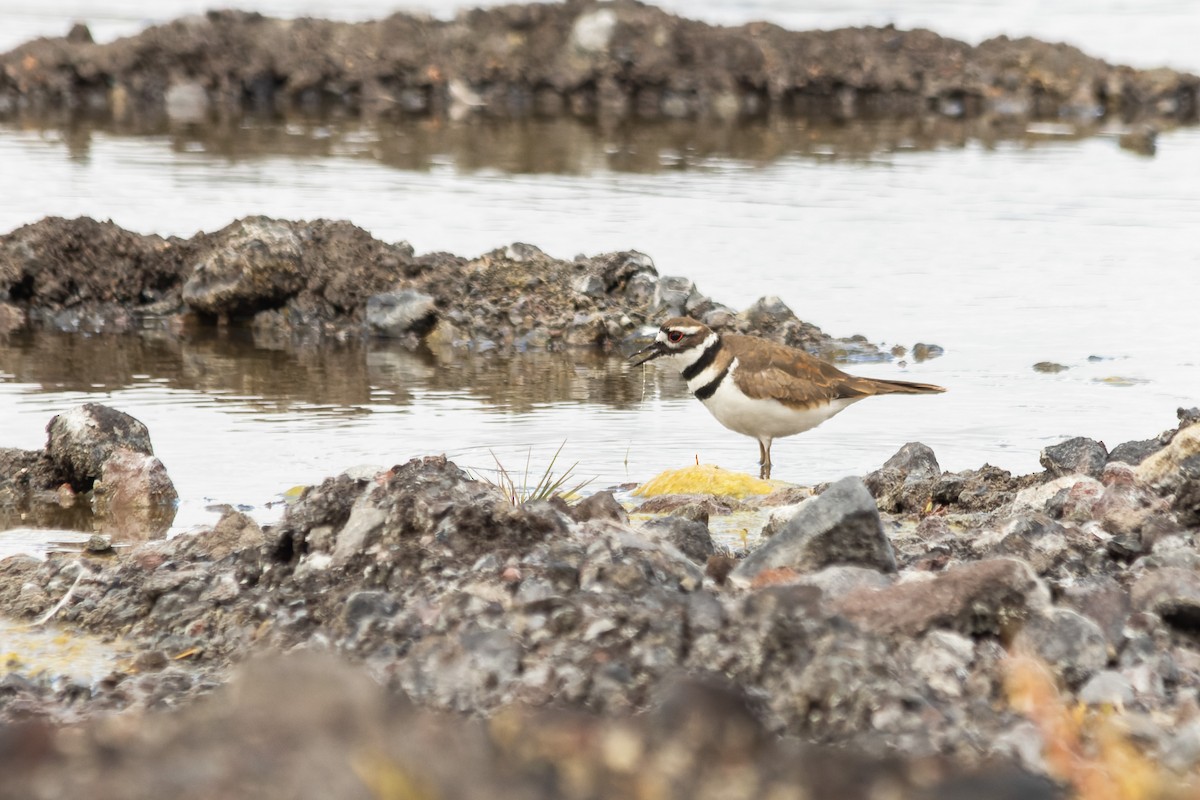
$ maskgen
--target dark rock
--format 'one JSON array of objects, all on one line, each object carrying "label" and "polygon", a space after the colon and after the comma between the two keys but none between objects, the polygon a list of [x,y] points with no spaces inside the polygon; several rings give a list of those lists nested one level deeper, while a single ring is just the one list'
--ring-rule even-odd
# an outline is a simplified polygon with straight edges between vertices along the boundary
[{"label": "dark rock", "polygon": [[47,427],[49,436],[46,451],[55,464],[59,467],[75,489],[81,491],[89,490],[94,482],[101,477],[105,464],[118,449],[147,456],[154,456],[148,430],[144,424],[123,412],[95,403],[88,403],[53,417]]},{"label": "dark rock", "polygon": [[934,482],[931,492],[934,503],[950,507],[957,511],[971,512],[978,511],[993,511],[1013,500],[1017,492],[1035,484],[1037,480],[1036,476],[1015,477],[1008,471],[989,465],[985,465],[979,469],[944,474]]},{"label": "dark rock", "polygon": [[930,502],[935,483],[941,475],[941,469],[931,448],[919,442],[906,444],[879,469],[867,475],[863,480],[882,511],[897,513],[909,511],[923,511]]},{"label": "dark rock", "polygon": [[1045,591],[1028,565],[1015,559],[993,559],[952,567],[931,580],[898,584],[882,590],[860,590],[847,595],[835,604],[836,610],[857,625],[873,631],[914,635],[936,628],[948,628],[967,635],[994,634],[1014,626],[1046,604]]},{"label": "dark rock", "polygon": [[1108,453],[1103,444],[1084,437],[1076,437],[1043,449],[1039,461],[1052,478],[1078,473],[1098,478],[1108,460]]},{"label": "dark rock", "polygon": [[653,540],[664,540],[669,542],[694,561],[700,564],[706,564],[708,560],[717,551],[707,526],[699,522],[675,516],[668,516],[647,521],[641,527],[641,531]]},{"label": "dark rock", "polygon": [[629,520],[628,514],[620,503],[616,500],[611,491],[600,491],[584,499],[568,510],[571,517],[578,522],[584,522],[596,519],[606,519],[622,524],[628,524]]},{"label": "dark rock", "polygon": [[1146,571],[1136,577],[1130,589],[1130,595],[1133,608],[1137,611],[1148,611],[1156,614],[1173,627],[1190,632],[1200,631],[1200,575],[1193,570],[1177,567],[1165,567]]},{"label": "dark rock", "polygon": [[1109,462],[1121,462],[1136,466],[1140,464],[1147,458],[1160,450],[1164,445],[1157,439],[1148,439],[1125,442],[1115,447],[1109,454]]},{"label": "dark rock", "polygon": [[896,571],[896,563],[892,545],[883,531],[877,507],[867,488],[859,478],[846,478],[834,484],[821,495],[801,505],[789,523],[739,565],[732,576],[735,581],[748,585],[762,571],[783,567],[801,572],[812,571],[831,564],[860,564],[890,572]]},{"label": "dark rock", "polygon": [[407,335],[422,337],[432,329],[438,320],[436,304],[432,296],[414,290],[403,290],[374,295],[368,298],[365,311],[367,325],[371,332],[386,337],[401,338]]},{"label": "dark rock", "polygon": [[58,464],[53,461],[45,451],[29,451],[12,448],[0,448],[0,507],[12,507],[28,504],[34,494],[49,491],[68,481],[67,475]]},{"label": "dark rock", "polygon": [[1061,608],[1049,608],[1031,616],[1023,625],[1014,640],[1014,646],[1032,653],[1055,670],[1070,687],[1077,688],[1106,665],[1108,658],[1108,646],[1104,633],[1094,621],[1072,610]]},{"label": "dark rock", "polygon": [[1182,524],[1190,526],[1200,525],[1200,480],[1190,479],[1183,482],[1176,491],[1175,497],[1172,507]]}]

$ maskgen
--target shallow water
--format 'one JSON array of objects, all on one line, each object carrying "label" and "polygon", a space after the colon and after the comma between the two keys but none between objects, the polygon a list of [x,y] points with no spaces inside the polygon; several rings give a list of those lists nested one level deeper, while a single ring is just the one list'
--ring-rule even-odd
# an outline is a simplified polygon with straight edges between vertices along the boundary
[{"label": "shallow water", "polygon": [[[576,123],[420,124],[379,129],[293,122],[226,132],[167,129],[136,137],[110,130],[0,126],[0,231],[51,215],[89,215],[144,232],[190,235],[253,213],[289,218],[344,217],[387,240],[407,239],[419,250],[475,255],[516,240],[530,242],[559,257],[631,248],[651,254],[661,273],[691,276],[705,293],[738,309],[772,293],[835,336],[862,333],[875,342],[942,344],[947,355],[926,363],[851,365],[850,371],[946,384],[945,396],[871,398],[806,435],[775,444],[776,477],[809,484],[873,470],[906,441],[925,441],[948,470],[994,464],[1020,472],[1035,470],[1040,448],[1071,435],[1087,435],[1114,445],[1173,427],[1176,407],[1200,400],[1200,361],[1195,342],[1196,226],[1200,215],[1200,130],[1164,131],[1154,159],[1121,150],[1114,129],[1086,139],[1066,124],[998,132],[945,122],[815,128],[796,122],[729,128],[660,125],[599,131]],[[266,519],[283,492],[361,463],[389,466],[416,455],[443,453],[479,471],[530,464],[535,479],[565,441],[556,469],[572,463],[599,489],[700,460],[753,472],[758,450],[751,441],[722,429],[684,390],[678,376],[625,368],[619,360],[591,353],[522,356],[413,354],[383,343],[292,351],[194,331],[181,338],[157,334],[116,339],[43,334],[0,341],[0,446],[41,447],[50,415],[88,399],[108,403],[143,419],[182,497],[176,531],[213,519],[208,504],[244,504]],[[1082,15],[1118,25],[1127,13],[1113,4]],[[1031,365],[1048,359],[1071,367],[1058,375],[1035,372]],[[962,18],[937,3],[923,9]]]}]

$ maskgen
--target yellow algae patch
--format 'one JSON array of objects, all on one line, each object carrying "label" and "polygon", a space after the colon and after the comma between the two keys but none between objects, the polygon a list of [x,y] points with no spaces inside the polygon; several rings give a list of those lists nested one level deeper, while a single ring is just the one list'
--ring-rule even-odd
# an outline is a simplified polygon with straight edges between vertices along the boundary
[{"label": "yellow algae patch", "polygon": [[632,494],[639,496],[648,497],[670,494],[704,494],[733,497],[740,499],[753,495],[766,495],[786,485],[780,482],[761,480],[745,474],[724,469],[714,465],[697,465],[675,470],[667,470],[638,487]]},{"label": "yellow algae patch", "polygon": [[130,656],[129,648],[121,642],[107,642],[99,637],[80,632],[70,632],[52,627],[38,627],[0,618],[0,640],[4,643],[0,653],[0,672],[17,673],[31,677],[40,675],[63,676],[86,682],[95,682],[118,667],[119,663]]}]

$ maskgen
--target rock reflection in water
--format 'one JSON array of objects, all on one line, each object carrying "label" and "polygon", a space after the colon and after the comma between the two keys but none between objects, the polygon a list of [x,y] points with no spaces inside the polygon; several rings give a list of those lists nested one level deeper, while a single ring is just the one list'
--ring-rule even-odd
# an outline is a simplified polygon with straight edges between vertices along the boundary
[{"label": "rock reflection in water", "polygon": [[93,134],[168,137],[173,151],[190,154],[199,152],[236,161],[278,157],[352,157],[369,159],[400,170],[427,171],[450,164],[459,172],[497,171],[508,174],[592,174],[603,171],[645,173],[704,168],[709,161],[730,159],[760,166],[791,158],[863,161],[894,151],[960,148],[977,141],[989,149],[1006,141],[1032,146],[1049,141],[1083,139],[1102,130],[1095,121],[1083,119],[1048,130],[1028,127],[1023,120],[1001,117],[963,120],[934,115],[903,119],[814,120],[779,117],[761,120],[700,125],[685,120],[598,125],[574,119],[482,120],[466,121],[430,120],[378,123],[317,117],[245,118],[204,123],[172,124],[165,119],[133,123],[48,116],[21,117],[14,122],[19,129],[58,132],[72,159],[87,160]]},{"label": "rock reflection in water", "polygon": [[430,394],[445,392],[474,397],[491,410],[518,414],[551,403],[590,403],[618,409],[632,409],[647,396],[682,397],[686,387],[674,376],[654,370],[629,370],[621,357],[586,348],[564,352],[531,352],[512,356],[452,349],[413,351],[389,341],[307,343],[285,346],[255,338],[251,332],[200,329],[183,336],[155,330],[137,335],[83,336],[47,331],[26,331],[0,339],[0,366],[6,381],[32,385],[51,393],[100,393],[148,385],[202,393],[212,402],[236,402],[266,413],[313,406],[352,415],[375,402],[404,406]]}]

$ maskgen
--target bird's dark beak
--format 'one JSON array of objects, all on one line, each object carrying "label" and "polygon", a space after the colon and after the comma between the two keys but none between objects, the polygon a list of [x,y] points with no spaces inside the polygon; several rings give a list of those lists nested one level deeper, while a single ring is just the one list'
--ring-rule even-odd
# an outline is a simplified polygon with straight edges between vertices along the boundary
[{"label": "bird's dark beak", "polygon": [[666,354],[661,342],[655,341],[649,345],[633,354],[629,359],[629,363],[633,366],[640,365]]}]

